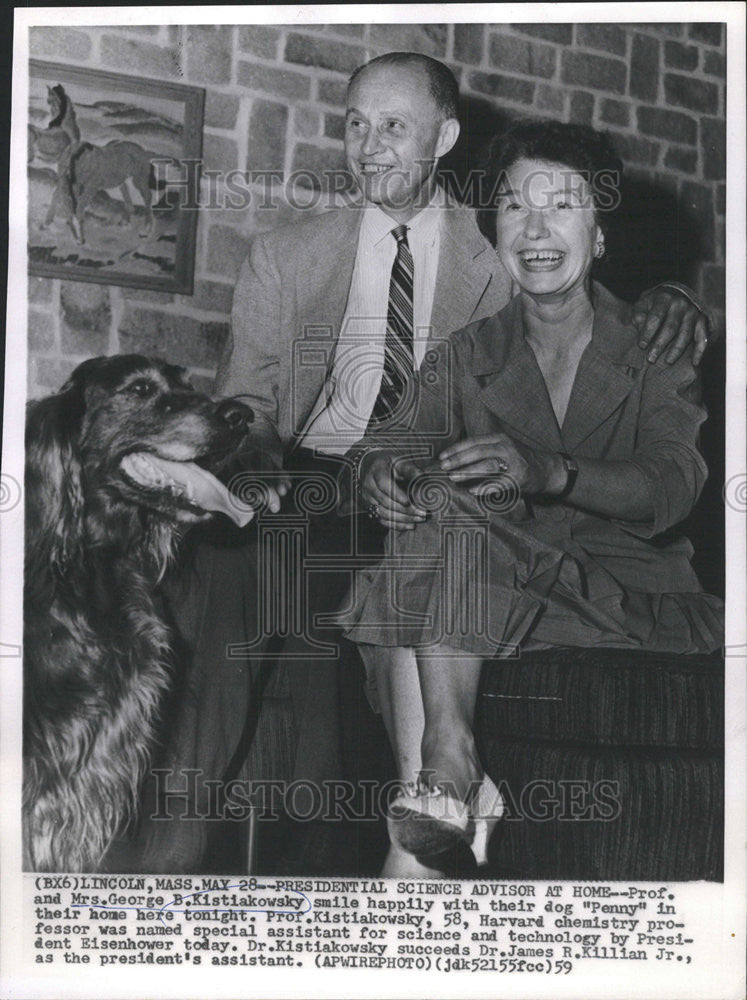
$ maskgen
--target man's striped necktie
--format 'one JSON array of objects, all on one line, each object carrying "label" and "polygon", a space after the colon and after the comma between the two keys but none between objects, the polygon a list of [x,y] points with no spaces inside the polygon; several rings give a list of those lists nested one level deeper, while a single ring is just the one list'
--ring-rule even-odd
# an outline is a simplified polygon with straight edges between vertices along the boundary
[{"label": "man's striped necktie", "polygon": [[390,280],[384,363],[381,385],[368,426],[376,428],[400,418],[403,405],[407,403],[406,387],[412,378],[414,369],[413,344],[413,260],[407,240],[407,226],[401,225],[393,228],[392,233],[398,245]]}]

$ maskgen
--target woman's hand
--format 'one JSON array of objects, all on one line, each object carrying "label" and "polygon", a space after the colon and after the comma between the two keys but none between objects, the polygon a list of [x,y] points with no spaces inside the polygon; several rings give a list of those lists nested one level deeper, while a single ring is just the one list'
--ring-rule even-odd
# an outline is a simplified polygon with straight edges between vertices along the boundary
[{"label": "woman's hand", "polygon": [[420,470],[412,461],[399,459],[387,452],[375,452],[362,461],[360,472],[360,498],[372,515],[385,527],[396,530],[412,530],[417,524],[425,519],[426,512],[412,505],[409,501],[405,486]]},{"label": "woman's hand", "polygon": [[[465,484],[470,480],[484,480],[490,477],[506,476],[511,478],[522,492],[529,494],[550,493],[559,493],[563,490],[567,475],[565,467],[559,454],[530,449],[502,433],[498,433],[485,436],[468,438],[446,448],[439,457],[441,467],[455,483]],[[484,492],[484,482],[478,482],[467,488],[475,495]]]}]

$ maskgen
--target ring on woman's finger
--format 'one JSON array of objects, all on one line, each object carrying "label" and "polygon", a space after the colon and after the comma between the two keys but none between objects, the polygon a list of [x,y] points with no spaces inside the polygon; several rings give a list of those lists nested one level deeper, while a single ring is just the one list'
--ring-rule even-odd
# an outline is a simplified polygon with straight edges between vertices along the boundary
[{"label": "ring on woman's finger", "polygon": [[367,508],[370,519],[378,519],[380,507],[378,503],[373,502]]}]

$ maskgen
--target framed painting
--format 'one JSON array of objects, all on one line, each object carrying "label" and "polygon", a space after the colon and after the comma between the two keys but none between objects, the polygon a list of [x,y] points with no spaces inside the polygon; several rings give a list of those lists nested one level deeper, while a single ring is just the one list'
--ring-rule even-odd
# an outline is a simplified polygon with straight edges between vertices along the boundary
[{"label": "framed painting", "polygon": [[28,142],[28,240],[29,272],[34,275],[129,286],[187,294],[192,294],[204,99],[204,89],[30,59]]}]

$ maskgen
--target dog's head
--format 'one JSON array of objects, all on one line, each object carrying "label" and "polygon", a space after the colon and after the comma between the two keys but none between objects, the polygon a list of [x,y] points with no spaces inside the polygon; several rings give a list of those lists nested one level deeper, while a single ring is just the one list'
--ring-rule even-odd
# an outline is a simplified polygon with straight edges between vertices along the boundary
[{"label": "dog's head", "polygon": [[112,522],[112,514],[133,518],[137,510],[147,510],[156,518],[173,523],[192,523],[210,516],[194,497],[189,478],[199,475],[194,466],[215,474],[242,450],[253,415],[248,406],[234,400],[214,401],[193,389],[180,368],[138,355],[93,358],[78,366],[58,394],[30,404],[27,419],[26,448],[27,462],[27,519],[41,530],[42,526],[63,540],[64,528],[96,511],[99,523]]}]

